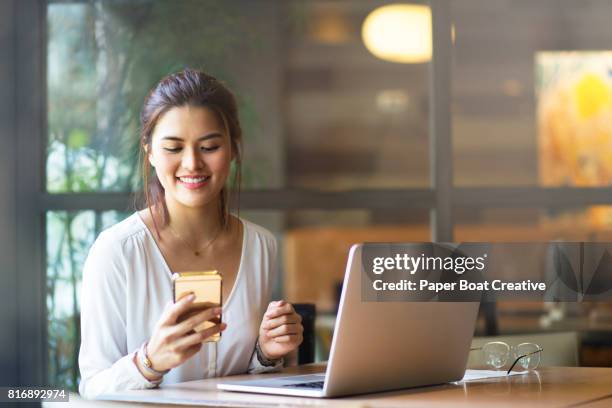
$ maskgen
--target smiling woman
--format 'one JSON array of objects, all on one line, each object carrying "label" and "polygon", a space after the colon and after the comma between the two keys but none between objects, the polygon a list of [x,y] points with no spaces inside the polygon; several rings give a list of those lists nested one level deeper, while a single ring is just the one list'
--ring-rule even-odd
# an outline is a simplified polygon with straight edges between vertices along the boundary
[{"label": "smiling woman", "polygon": [[[176,178],[193,176],[205,161],[212,165],[216,173],[214,185],[221,201],[219,208],[223,225],[227,227],[229,200],[227,189],[223,188],[229,173],[230,161],[234,160],[236,167],[233,190],[239,188],[241,172],[241,161],[242,131],[239,123],[236,103],[233,94],[214,78],[203,73],[187,70],[182,74],[166,77],[148,95],[141,114],[141,140],[142,152],[149,160],[142,160],[145,180],[147,207],[151,210],[158,210],[163,225],[168,223],[168,202],[161,195],[167,186],[175,193]],[[150,166],[160,166],[153,179],[149,180]],[[175,168],[179,162],[187,166],[178,175]],[[176,193],[172,194],[172,202],[177,200]],[[175,173],[169,175],[168,171]]]},{"label": "smiling woman", "polygon": [[[82,340],[79,361],[82,379],[78,390],[87,398],[119,390],[151,388],[159,385],[226,375],[275,369],[282,364],[282,357],[300,345],[303,331],[300,317],[286,301],[270,302],[277,251],[276,241],[270,231],[229,214],[229,196],[226,184],[233,160],[237,165],[239,182],[241,133],[234,95],[217,80],[202,72],[188,69],[164,78],[147,96],[141,116],[141,144],[146,202],[146,207],[100,234],[90,251],[84,269],[81,300]],[[209,308],[183,320],[182,316],[190,309],[195,297],[187,296],[173,304],[171,274],[175,272],[216,270],[223,276],[222,307]],[[206,321],[215,322],[213,326],[198,332],[193,330]],[[204,342],[221,331],[225,333],[218,342]]]}]

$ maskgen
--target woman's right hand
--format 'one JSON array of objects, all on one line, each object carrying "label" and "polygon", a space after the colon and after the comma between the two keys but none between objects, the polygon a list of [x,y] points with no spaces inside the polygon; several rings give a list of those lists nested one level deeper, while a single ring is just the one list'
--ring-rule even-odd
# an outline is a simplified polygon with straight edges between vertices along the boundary
[{"label": "woman's right hand", "polygon": [[222,331],[228,326],[224,322],[196,333],[193,329],[205,321],[217,320],[221,313],[221,307],[210,308],[196,314],[177,324],[178,318],[188,311],[195,298],[194,294],[181,298],[177,303],[169,303],[162,316],[157,323],[147,346],[147,355],[152,364],[152,368],[158,371],[164,371],[178,366],[198,352],[202,346],[202,342],[212,335]]}]

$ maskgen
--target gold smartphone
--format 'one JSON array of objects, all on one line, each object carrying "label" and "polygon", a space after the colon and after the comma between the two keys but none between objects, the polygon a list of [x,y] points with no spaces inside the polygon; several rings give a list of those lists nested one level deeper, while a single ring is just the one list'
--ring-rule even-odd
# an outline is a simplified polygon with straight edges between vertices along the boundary
[{"label": "gold smartphone", "polygon": [[[202,311],[212,307],[222,306],[222,278],[220,274],[216,271],[188,272],[175,273],[172,275],[173,285],[173,295],[175,303],[183,297],[191,293],[195,293],[195,299],[188,312],[179,317],[178,322],[182,321]],[[217,324],[221,323],[221,316],[220,318],[204,322],[194,328],[196,332],[212,327]],[[220,339],[221,333],[217,333],[205,340],[205,342],[214,342]]]}]

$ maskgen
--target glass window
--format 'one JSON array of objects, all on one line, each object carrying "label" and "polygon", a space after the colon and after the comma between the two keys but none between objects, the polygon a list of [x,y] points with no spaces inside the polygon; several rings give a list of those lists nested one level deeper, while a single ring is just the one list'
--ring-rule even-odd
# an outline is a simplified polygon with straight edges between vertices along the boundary
[{"label": "glass window", "polygon": [[[561,93],[556,89],[556,106],[544,106],[543,98],[549,84],[558,81],[559,69],[565,69],[560,61],[553,66],[540,58],[542,51],[610,50],[609,40],[612,29],[605,21],[605,16],[612,12],[612,2],[597,0],[586,3],[558,0],[546,0],[535,2],[523,2],[467,0],[451,3],[455,35],[452,93],[455,184],[459,186],[519,186],[552,185],[548,180],[560,178],[550,174],[551,169],[560,172],[554,165],[563,165],[579,179],[584,169],[592,172],[598,158],[580,157],[576,163],[564,159],[563,155],[571,155],[589,148],[578,149],[578,145],[591,144],[595,150],[608,147],[612,140],[612,130],[605,124],[612,113],[610,103],[593,114],[591,118],[577,117],[572,114],[580,97],[572,93]],[[564,78],[585,100],[600,100],[610,97],[608,71],[604,70],[599,80],[579,84],[581,78]],[[562,135],[550,127],[550,114],[557,116],[552,120],[566,132]],[[547,144],[551,131],[555,135],[556,145]],[[555,185],[574,185],[571,177]],[[595,128],[598,137],[582,137],[593,132]],[[569,148],[567,139],[579,138]]]},{"label": "glass window", "polygon": [[74,390],[78,386],[79,372],[77,359],[80,342],[80,309],[79,290],[81,282],[83,263],[95,238],[102,230],[128,216],[128,214],[115,211],[96,212],[92,211],[48,211],[46,216],[47,292],[47,315],[49,378],[51,384],[68,387]]},{"label": "glass window", "polygon": [[273,33],[264,32],[271,22],[274,4],[241,2],[221,3],[210,1],[162,1],[140,2],[99,0],[92,2],[65,2],[51,3],[48,8],[48,107],[47,190],[51,192],[130,191],[137,189],[139,184],[137,160],[140,109],[147,91],[164,76],[186,67],[202,68],[228,83],[238,96],[247,146],[266,146],[250,150],[244,165],[246,184],[254,186],[274,186],[274,175],[278,173],[282,158],[274,142],[281,132],[266,121],[276,115],[281,104],[265,102],[275,94],[260,79],[278,82],[279,76],[273,70],[277,57],[267,54],[269,48],[262,45]]},{"label": "glass window", "polygon": [[48,6],[48,33],[47,56],[48,132],[46,174],[47,191],[54,193],[104,191],[131,191],[134,185],[136,169],[134,157],[137,150],[137,111],[129,104],[130,99],[136,97],[128,84],[128,74],[131,63],[124,50],[116,50],[117,43],[125,40],[125,30],[116,31],[112,25],[110,13],[104,13],[105,8],[100,4],[72,3],[59,3]]},{"label": "glass window", "polygon": [[319,189],[374,188],[421,186],[429,185],[428,156],[428,66],[427,62],[407,64],[382,61],[366,49],[361,33],[364,20],[377,6],[369,2],[261,2],[239,1],[224,3],[191,0],[182,2],[160,1],[143,2],[109,1],[51,3],[48,9],[48,107],[47,189],[51,192],[130,191],[138,187],[137,163],[139,115],[145,93],[163,76],[187,66],[205,69],[226,82],[238,96],[245,141],[244,180],[246,188],[272,188],[286,185]]},{"label": "glass window", "polygon": [[[608,169],[612,132],[609,119],[612,114],[610,72],[610,27],[605,18],[612,10],[612,3],[602,0],[583,2],[548,0],[533,2],[467,0],[451,3],[454,32],[454,63],[452,69],[452,122],[454,157],[454,185],[464,187],[498,186],[502,187],[525,186],[553,187],[570,186],[604,187],[611,183]],[[575,208],[463,208],[455,210],[455,239],[459,241],[610,241],[611,206],[584,206]],[[562,331],[581,331],[583,345],[591,332],[605,330],[611,302],[524,303],[500,303],[496,306],[499,330],[503,333]],[[527,272],[534,277],[541,276],[544,268],[540,265]],[[584,358],[582,364],[595,364]]]},{"label": "glass window", "polygon": [[314,2],[292,1],[289,5],[289,25],[286,38],[286,95],[285,99],[287,159],[287,183],[292,186],[326,189],[411,187],[429,185],[428,102],[429,63],[399,63],[386,61],[375,56],[366,48],[362,35],[364,23],[369,14],[384,4],[378,2],[358,1],[318,1]]}]

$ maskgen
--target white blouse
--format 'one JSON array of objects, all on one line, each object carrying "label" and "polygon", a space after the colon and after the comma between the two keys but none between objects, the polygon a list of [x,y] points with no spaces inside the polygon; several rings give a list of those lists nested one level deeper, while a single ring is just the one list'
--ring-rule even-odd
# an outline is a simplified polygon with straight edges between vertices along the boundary
[{"label": "white blouse", "polygon": [[[81,377],[79,393],[86,398],[94,398],[99,395],[122,390],[150,388],[155,386],[142,375],[133,361],[134,354],[152,335],[154,327],[168,302],[172,301],[172,274],[153,237],[139,215],[135,214],[101,233],[91,248],[84,267],[81,295],[81,344],[79,358]],[[162,385],[193,380],[250,372],[261,372],[269,369],[259,364],[254,351],[260,323],[270,300],[275,275],[277,248],[275,237],[264,228],[243,219],[243,242],[240,264],[233,289],[222,307],[223,321],[228,324],[219,342],[204,343],[202,349],[188,360],[165,375]]]}]

